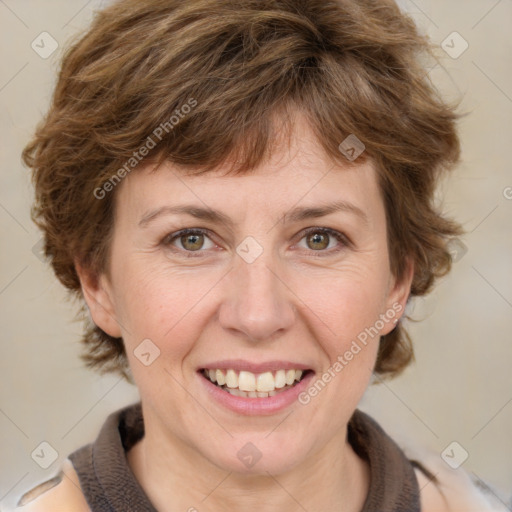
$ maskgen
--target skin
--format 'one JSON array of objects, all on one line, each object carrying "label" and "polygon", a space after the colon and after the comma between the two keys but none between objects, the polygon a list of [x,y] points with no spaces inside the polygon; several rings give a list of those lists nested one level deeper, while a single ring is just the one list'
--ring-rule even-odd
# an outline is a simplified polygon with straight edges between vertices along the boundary
[{"label": "skin", "polygon": [[[229,411],[209,397],[196,369],[212,360],[238,358],[258,362],[279,359],[304,363],[320,377],[367,327],[375,326],[379,316],[400,305],[402,314],[410,290],[412,271],[399,283],[391,273],[387,247],[385,210],[374,167],[369,159],[353,167],[333,163],[322,150],[303,119],[297,118],[290,146],[280,145],[269,161],[248,175],[228,176],[221,171],[201,176],[187,176],[169,163],[156,170],[145,166],[127,176],[118,189],[114,228],[108,272],[97,277],[78,267],[83,289],[94,322],[113,337],[122,336],[143,406],[146,435],[127,455],[133,472],[158,510],[284,510],[361,510],[368,490],[369,470],[346,441],[346,426],[369,383],[379,347],[376,335],[308,405],[295,404],[272,415],[246,416]],[[141,227],[140,220],[157,207],[191,204],[220,210],[233,221],[233,228],[182,214],[162,215]],[[349,210],[291,223],[284,220],[285,213],[298,206],[316,207],[339,200],[353,204],[364,213],[366,220]],[[134,352],[143,339],[150,339],[160,349],[160,356],[147,367],[135,357]],[[264,252],[250,265],[235,250],[248,235],[262,246]],[[250,441],[263,455],[250,470],[240,462],[236,453]],[[194,244],[178,236],[171,244],[169,235],[185,228],[202,228],[210,232]],[[304,232],[305,228],[331,228],[350,240],[346,244],[331,236],[313,240]],[[389,333],[395,325],[391,319],[380,330],[380,336]],[[187,248],[200,246],[193,257],[187,257]]]}]

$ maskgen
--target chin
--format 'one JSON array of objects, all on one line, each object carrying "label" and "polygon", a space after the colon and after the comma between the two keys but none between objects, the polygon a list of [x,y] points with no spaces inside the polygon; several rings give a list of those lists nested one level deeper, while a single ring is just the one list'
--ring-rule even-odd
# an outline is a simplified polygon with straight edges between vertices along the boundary
[{"label": "chin", "polygon": [[296,435],[271,433],[257,433],[253,435],[245,434],[230,439],[229,444],[224,447],[220,446],[213,452],[209,449],[207,453],[203,452],[210,462],[224,471],[235,473],[241,475],[264,476],[283,474],[293,469],[306,459],[308,451],[307,442],[299,442]]}]

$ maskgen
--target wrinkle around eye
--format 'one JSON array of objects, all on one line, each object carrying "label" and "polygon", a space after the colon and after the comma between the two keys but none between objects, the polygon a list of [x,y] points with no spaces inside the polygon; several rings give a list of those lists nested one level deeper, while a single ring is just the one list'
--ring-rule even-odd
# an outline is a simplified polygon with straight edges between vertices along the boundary
[{"label": "wrinkle around eye", "polygon": [[[333,256],[343,251],[351,248],[353,244],[350,238],[344,233],[331,228],[316,226],[302,229],[294,238],[299,242],[292,243],[291,250],[299,252],[307,257],[326,257]],[[215,235],[205,228],[185,228],[167,234],[162,238],[159,244],[178,257],[191,258],[197,258],[208,257],[212,250],[218,249],[222,250],[215,240]],[[307,244],[307,238],[314,234],[319,234],[328,237],[329,241],[327,248],[313,249],[299,245],[303,240]],[[189,250],[183,246],[182,237],[201,235],[206,241],[206,248],[204,245],[196,250]],[[339,242],[333,246],[329,248],[332,242]]]}]

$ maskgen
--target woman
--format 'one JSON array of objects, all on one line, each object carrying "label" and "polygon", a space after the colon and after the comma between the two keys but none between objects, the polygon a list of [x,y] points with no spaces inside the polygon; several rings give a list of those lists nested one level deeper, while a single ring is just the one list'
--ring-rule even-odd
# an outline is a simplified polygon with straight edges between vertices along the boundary
[{"label": "woman", "polygon": [[46,252],[61,283],[84,300],[91,318],[83,339],[89,366],[121,373],[137,385],[142,402],[110,415],[95,442],[71,454],[60,475],[21,499],[26,510],[158,511],[279,510],[403,511],[490,510],[460,474],[411,460],[357,405],[373,375],[396,376],[412,359],[411,344],[400,322],[409,298],[426,294],[451,265],[446,243],[462,229],[433,208],[433,196],[439,177],[459,160],[454,110],[435,95],[417,58],[428,52],[428,44],[392,1],[229,0],[125,0],[100,11],[90,29],[65,55],[50,111],[22,156],[33,170],[36,195],[34,218],[45,234]]}]

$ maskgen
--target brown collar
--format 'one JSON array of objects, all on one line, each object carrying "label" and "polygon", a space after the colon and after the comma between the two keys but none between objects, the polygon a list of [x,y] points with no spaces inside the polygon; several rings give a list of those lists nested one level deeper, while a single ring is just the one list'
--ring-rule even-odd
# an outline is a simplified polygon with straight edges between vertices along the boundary
[{"label": "brown collar", "polygon": [[[117,512],[129,510],[140,512],[157,512],[136,479],[127,463],[126,453],[144,434],[141,404],[137,403],[111,414],[107,419],[94,443],[87,445],[72,453],[69,457],[78,475],[83,492],[92,512]],[[370,464],[370,488],[362,512],[420,512],[420,493],[413,466],[398,446],[371,417],[356,409],[348,425],[348,439],[357,454]]]}]

